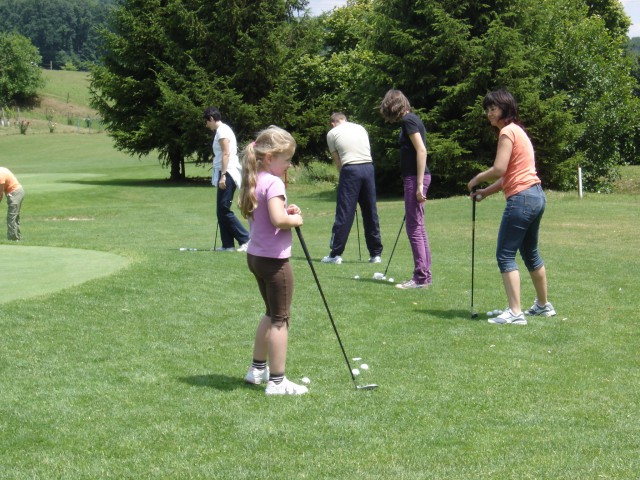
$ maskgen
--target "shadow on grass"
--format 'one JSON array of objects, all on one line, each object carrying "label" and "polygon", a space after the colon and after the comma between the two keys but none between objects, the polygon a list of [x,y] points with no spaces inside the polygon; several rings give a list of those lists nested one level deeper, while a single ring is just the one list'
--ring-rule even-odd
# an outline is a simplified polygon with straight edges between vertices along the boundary
[{"label": "shadow on grass", "polygon": [[179,377],[178,380],[186,384],[194,386],[211,388],[222,391],[231,391],[243,388],[251,388],[252,386],[244,382],[244,379],[236,377],[232,377],[227,375],[215,374],[208,374],[206,375],[198,375],[186,377]]},{"label": "shadow on grass", "polygon": [[459,309],[455,310],[442,310],[428,309],[421,311],[427,315],[445,320],[464,320],[472,322],[477,322],[481,318],[471,319],[471,314],[470,310],[463,310]]},{"label": "shadow on grass", "polygon": [[179,187],[211,187],[211,182],[210,178],[189,178],[182,181],[172,181],[168,179],[110,179],[102,181],[93,179],[91,180],[78,180],[72,181],[66,180],[62,183],[73,183],[82,185],[103,186],[132,187],[166,188]]}]

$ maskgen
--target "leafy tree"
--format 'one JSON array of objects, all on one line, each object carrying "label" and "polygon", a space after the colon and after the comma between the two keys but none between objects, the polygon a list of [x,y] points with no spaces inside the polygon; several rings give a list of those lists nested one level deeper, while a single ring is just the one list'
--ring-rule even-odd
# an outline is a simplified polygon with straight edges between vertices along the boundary
[{"label": "leafy tree", "polygon": [[636,85],[634,88],[634,94],[636,97],[640,97],[640,37],[634,37],[629,40],[627,48],[627,53],[629,57],[632,67],[631,68],[631,74],[636,81]]},{"label": "leafy tree", "polygon": [[97,59],[100,42],[96,27],[105,23],[107,13],[116,0],[0,0],[0,31],[10,32],[15,31],[29,38],[38,49],[47,65],[52,64],[57,68],[69,62],[81,67]]},{"label": "leafy tree", "polygon": [[[373,58],[358,93],[350,96],[355,105],[362,105],[372,124],[382,128],[381,121],[371,114],[371,105],[378,103],[386,89],[393,87],[403,89],[427,124],[430,155],[429,165],[435,178],[434,193],[445,194],[463,190],[468,178],[493,161],[496,139],[481,110],[481,99],[487,91],[503,87],[510,89],[520,101],[522,118],[532,137],[538,154],[538,166],[545,185],[568,189],[575,180],[575,165],[580,162],[587,171],[585,186],[593,190],[605,188],[615,176],[615,166],[633,157],[638,125],[636,99],[631,96],[633,85],[623,51],[622,33],[628,26],[628,21],[613,1],[593,2],[590,7],[579,0],[462,0],[425,0],[416,2],[405,0],[378,0],[365,20],[374,27],[369,39],[364,39]],[[397,178],[395,137],[388,126],[386,135],[376,135],[374,149],[384,162],[377,171],[386,179],[381,185],[399,185]]]},{"label": "leafy tree", "polygon": [[41,58],[36,49],[27,38],[16,33],[0,33],[0,104],[6,104],[17,101],[27,100],[35,96],[38,88],[44,86],[41,71],[38,65]]}]

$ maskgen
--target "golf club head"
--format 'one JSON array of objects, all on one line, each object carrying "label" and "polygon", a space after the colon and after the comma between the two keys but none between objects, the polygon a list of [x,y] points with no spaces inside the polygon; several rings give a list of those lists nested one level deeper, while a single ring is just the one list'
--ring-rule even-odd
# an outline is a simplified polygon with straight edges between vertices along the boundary
[{"label": "golf club head", "polygon": [[359,390],[373,390],[379,387],[378,386],[377,384],[368,384],[366,385],[358,385],[355,387]]},{"label": "golf club head", "polygon": [[474,320],[478,319],[478,312],[474,310],[472,310],[471,313],[471,319]]}]

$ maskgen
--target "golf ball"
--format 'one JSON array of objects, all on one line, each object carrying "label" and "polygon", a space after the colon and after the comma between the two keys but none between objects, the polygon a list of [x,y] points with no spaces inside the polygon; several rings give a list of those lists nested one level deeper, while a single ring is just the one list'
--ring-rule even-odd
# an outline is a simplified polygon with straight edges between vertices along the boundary
[{"label": "golf ball", "polygon": [[355,279],[357,280],[361,278],[360,277],[359,275],[355,275],[354,278]]},{"label": "golf ball", "polygon": [[373,275],[373,279],[379,280],[384,279],[384,275],[383,274],[379,272],[375,272]]},{"label": "golf ball", "polygon": [[389,278],[389,282],[393,283],[394,281],[394,279],[393,278]]},{"label": "golf ball", "polygon": [[488,311],[487,314],[487,316],[491,317],[494,313],[493,311]]},{"label": "golf ball", "polygon": [[494,310],[493,309],[493,314],[495,315],[499,315],[503,313],[503,311],[498,309]]},{"label": "golf ball", "polygon": [[368,364],[361,364],[360,367],[360,369],[364,370],[368,370],[369,368]]},{"label": "golf ball", "polygon": [[187,251],[187,248],[183,247],[179,248],[180,251]]},{"label": "golf ball", "polygon": [[351,359],[354,361],[359,361],[363,359],[360,357],[355,357]]},{"label": "golf ball", "polygon": [[310,379],[307,377],[303,377],[301,380],[303,384],[308,384],[310,383]]},{"label": "golf ball", "polygon": [[356,376],[360,375],[360,373],[359,369],[355,368],[351,370],[353,371],[352,372],[354,376]]}]

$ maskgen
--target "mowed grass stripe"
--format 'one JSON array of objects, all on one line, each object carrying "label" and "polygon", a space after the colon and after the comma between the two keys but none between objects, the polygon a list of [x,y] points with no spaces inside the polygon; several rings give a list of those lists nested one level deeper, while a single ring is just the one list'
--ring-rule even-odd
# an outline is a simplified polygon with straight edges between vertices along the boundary
[{"label": "mowed grass stripe", "polygon": [[5,265],[4,273],[0,278],[0,303],[42,295],[49,294],[100,277],[108,276],[129,264],[129,260],[122,256],[111,253],[88,250],[48,247],[33,247],[18,245],[0,245],[0,264]]}]

